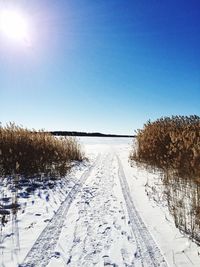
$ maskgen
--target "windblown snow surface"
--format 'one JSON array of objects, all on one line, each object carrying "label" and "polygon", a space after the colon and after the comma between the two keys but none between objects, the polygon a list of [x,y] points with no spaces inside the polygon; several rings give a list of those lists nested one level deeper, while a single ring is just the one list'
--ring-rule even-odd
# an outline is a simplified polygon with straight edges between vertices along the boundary
[{"label": "windblown snow surface", "polygon": [[55,186],[36,190],[32,195],[26,196],[21,192],[20,204],[22,208],[16,217],[1,228],[0,261],[0,267],[43,267],[47,267],[112,266],[116,267],[125,266],[163,267],[168,266],[200,266],[199,247],[191,241],[177,230],[166,206],[149,199],[145,189],[148,180],[156,180],[159,176],[135,166],[131,167],[128,158],[133,140],[126,138],[108,138],[86,137],[80,139],[89,160],[81,164],[75,164],[70,174],[65,179],[56,182]]}]

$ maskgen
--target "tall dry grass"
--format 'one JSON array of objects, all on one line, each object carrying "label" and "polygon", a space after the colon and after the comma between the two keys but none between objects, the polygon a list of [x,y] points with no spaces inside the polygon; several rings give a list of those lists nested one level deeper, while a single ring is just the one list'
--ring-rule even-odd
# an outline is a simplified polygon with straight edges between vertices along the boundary
[{"label": "tall dry grass", "polygon": [[145,185],[145,191],[150,200],[152,200],[158,204],[167,207],[171,216],[169,218],[173,217],[175,226],[180,230],[182,234],[187,235],[188,237],[199,245],[200,245],[200,180],[188,178],[188,179],[178,176],[174,173],[163,173],[159,176],[157,175],[152,179],[149,177]]},{"label": "tall dry grass", "polygon": [[30,177],[35,175],[42,174],[46,176],[51,175],[55,175],[64,176],[70,168],[70,162],[74,160],[82,161],[83,157],[83,153],[81,149],[80,145],[74,137],[57,138],[49,134],[42,131],[37,132],[33,130],[31,131],[22,127],[14,125],[12,122],[4,127],[0,126],[0,168],[3,176],[13,175],[17,174]]},{"label": "tall dry grass", "polygon": [[173,217],[176,227],[188,235],[191,239],[200,244],[200,236],[199,232],[200,228],[200,117],[196,116],[174,116],[170,117],[165,117],[152,122],[147,122],[142,130],[138,130],[137,139],[130,156],[130,159],[151,169],[160,169],[162,174],[160,178],[162,179],[165,190],[164,191],[169,211]]},{"label": "tall dry grass", "polygon": [[189,238],[196,242],[200,246],[200,180],[192,179],[182,179],[182,177],[178,176],[174,179],[174,175],[168,174],[170,175],[164,177],[165,189],[164,193],[167,200],[168,208],[170,213],[174,219],[175,225],[180,231],[187,234]]},{"label": "tall dry grass", "polygon": [[194,115],[192,116],[179,116],[165,117],[157,120],[153,122],[147,122],[142,130],[138,130],[137,137],[137,143],[134,147],[130,157],[132,160],[136,160],[138,162],[147,164],[151,166],[165,170],[176,170],[181,176],[185,175],[191,177],[200,176],[200,117]]}]

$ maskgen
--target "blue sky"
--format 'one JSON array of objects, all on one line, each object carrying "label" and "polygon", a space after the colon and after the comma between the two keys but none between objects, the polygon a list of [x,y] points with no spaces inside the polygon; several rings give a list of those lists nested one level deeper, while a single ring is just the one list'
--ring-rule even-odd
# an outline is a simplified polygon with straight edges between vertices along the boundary
[{"label": "blue sky", "polygon": [[103,0],[99,1],[85,0],[34,0],[0,1],[0,9],[10,7],[19,9],[29,18],[31,41],[30,45],[21,44],[7,40],[0,32],[0,120],[3,124],[9,121],[14,121],[29,128],[55,130],[99,131],[101,132],[131,134],[149,119],[153,120],[162,116],[200,114],[200,2],[196,0],[169,0],[165,1],[151,0]]}]

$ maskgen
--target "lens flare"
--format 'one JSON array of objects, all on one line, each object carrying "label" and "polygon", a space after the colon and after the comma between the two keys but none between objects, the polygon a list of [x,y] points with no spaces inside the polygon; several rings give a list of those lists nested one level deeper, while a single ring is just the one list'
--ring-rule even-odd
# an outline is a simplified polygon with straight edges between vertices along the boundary
[{"label": "lens flare", "polygon": [[7,37],[16,41],[23,42],[29,42],[29,27],[28,22],[25,16],[24,16],[19,12],[11,10],[2,10],[4,11],[0,11],[0,31],[6,35]]}]

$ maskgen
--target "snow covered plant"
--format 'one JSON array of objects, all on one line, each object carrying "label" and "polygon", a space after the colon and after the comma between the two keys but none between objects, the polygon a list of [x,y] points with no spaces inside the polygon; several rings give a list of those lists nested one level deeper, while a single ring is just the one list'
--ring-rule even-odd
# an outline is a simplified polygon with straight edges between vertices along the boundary
[{"label": "snow covered plant", "polygon": [[153,122],[148,121],[144,126],[143,130],[138,130],[137,137],[137,146],[132,152],[130,158],[139,162],[147,164],[154,167],[169,171],[170,170],[175,170],[182,176],[186,175],[192,177],[200,176],[200,117],[193,115],[195,116],[179,116],[165,117],[157,120]]},{"label": "snow covered plant", "polygon": [[26,177],[32,177],[39,174],[42,174],[46,176],[55,175],[64,176],[67,172],[69,170],[71,161],[76,160],[81,161],[83,158],[83,153],[79,144],[76,139],[71,137],[57,138],[48,133],[41,131],[37,132],[34,130],[31,131],[22,127],[16,126],[13,122],[4,127],[0,126],[0,167],[4,174],[4,176],[9,176],[22,175]]}]

